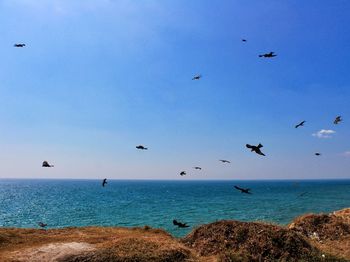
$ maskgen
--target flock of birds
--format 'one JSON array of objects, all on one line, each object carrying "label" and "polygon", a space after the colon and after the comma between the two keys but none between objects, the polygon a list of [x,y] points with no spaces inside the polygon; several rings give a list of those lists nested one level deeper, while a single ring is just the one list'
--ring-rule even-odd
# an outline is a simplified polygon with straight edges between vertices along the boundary
[{"label": "flock of birds", "polygon": [[[254,145],[246,144],[246,148],[250,149],[250,151],[262,156],[267,156],[260,149],[264,146],[260,143],[258,145]],[[258,55],[261,58],[273,58],[277,56],[274,51]],[[235,185],[234,188],[242,193],[247,194],[252,194],[250,188],[243,188]],[[174,219],[172,224],[180,228],[184,228],[189,227],[186,223],[181,223]],[[42,167],[49,168],[54,167],[54,165],[49,164],[48,161],[43,161]],[[341,116],[337,116],[333,122],[335,125],[339,124],[342,120]],[[17,48],[22,48],[27,45],[23,43],[17,43],[13,46]],[[135,149],[142,150],[148,150],[148,148],[143,145],[138,145]],[[295,128],[303,127],[306,122],[305,120],[295,125]],[[200,80],[203,76],[200,74],[193,76],[192,80]],[[219,161],[225,164],[230,164],[231,162],[225,159],[220,159]],[[102,182],[102,187],[105,187],[107,184],[107,178],[104,178]],[[38,225],[43,228],[44,228],[48,225],[42,222],[38,222]],[[178,174],[181,176],[187,175],[186,171],[182,171]],[[196,170],[202,170],[202,168],[196,165],[194,168]],[[321,156],[321,153],[317,152],[314,154],[317,156]],[[247,42],[247,39],[241,39],[242,42]]]}]

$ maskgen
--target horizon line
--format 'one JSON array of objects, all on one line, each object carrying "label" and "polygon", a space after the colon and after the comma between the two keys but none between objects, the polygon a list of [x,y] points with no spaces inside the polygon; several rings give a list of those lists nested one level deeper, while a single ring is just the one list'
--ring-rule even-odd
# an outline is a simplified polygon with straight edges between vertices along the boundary
[{"label": "horizon line", "polygon": [[[182,182],[211,181],[310,181],[331,180],[350,180],[350,178],[303,178],[299,179],[295,178],[272,178],[250,179],[188,179],[184,180],[178,179],[126,179],[122,178],[118,179],[112,178],[107,178],[107,180],[116,181],[171,181]],[[0,178],[0,180],[81,180],[85,180],[98,181],[104,178],[10,178],[6,177],[4,178]]]}]

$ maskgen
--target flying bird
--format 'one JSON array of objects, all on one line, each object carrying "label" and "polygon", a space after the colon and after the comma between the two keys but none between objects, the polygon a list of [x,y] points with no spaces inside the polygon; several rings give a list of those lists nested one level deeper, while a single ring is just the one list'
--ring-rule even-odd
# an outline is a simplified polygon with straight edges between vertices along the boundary
[{"label": "flying bird", "polygon": [[200,75],[196,75],[191,79],[194,80],[198,80],[203,77],[201,76],[203,75],[198,74]]},{"label": "flying bird", "polygon": [[47,161],[43,161],[42,166],[43,167],[54,167],[54,165],[50,165]]},{"label": "flying bird", "polygon": [[233,187],[240,191],[241,191],[241,193],[249,194],[253,194],[249,191],[252,189],[247,188],[243,188],[236,186]]},{"label": "flying bird", "polygon": [[260,148],[264,147],[263,146],[263,145],[259,143],[259,145],[257,146],[246,144],[246,147],[252,150],[250,151],[253,152],[254,152],[260,155],[265,156],[265,154],[261,152]]},{"label": "flying bird", "polygon": [[242,39],[242,42],[247,42],[247,40],[246,39]]},{"label": "flying bird", "polygon": [[231,162],[227,160],[221,159],[222,160],[218,160],[221,161],[223,163],[231,163]]},{"label": "flying bird", "polygon": [[197,170],[202,170],[202,168],[197,166],[196,167],[192,167]]},{"label": "flying bird", "polygon": [[334,124],[338,124],[342,121],[341,116],[337,116],[335,120],[334,119]]},{"label": "flying bird", "polygon": [[301,197],[307,194],[309,192],[304,192],[300,194],[299,193],[299,197]]},{"label": "flying bird", "polygon": [[44,228],[48,225],[42,222],[37,222],[37,224],[42,228]]},{"label": "flying bird", "polygon": [[304,126],[304,123],[307,121],[303,121],[301,122],[294,127],[297,128],[301,126]]},{"label": "flying bird", "polygon": [[273,52],[269,52],[271,53],[267,53],[259,55],[259,57],[270,58],[278,56]]},{"label": "flying bird", "polygon": [[137,149],[144,150],[148,150],[148,148],[147,148],[142,145],[140,145],[136,146]]},{"label": "flying bird", "polygon": [[24,44],[14,44],[14,47],[18,47],[21,48],[27,46]]},{"label": "flying bird", "polygon": [[186,175],[186,172],[185,171],[181,171],[180,174],[180,176],[182,176]]},{"label": "flying bird", "polygon": [[178,222],[178,221],[174,219],[173,221],[173,225],[178,226],[180,228],[185,228],[190,227],[186,224],[188,223],[184,223]]},{"label": "flying bird", "polygon": [[102,185],[104,188],[107,183],[107,179],[105,178],[104,180],[103,178]]},{"label": "flying bird", "polygon": [[316,156],[321,156],[321,153],[317,153],[319,152],[315,153]]}]

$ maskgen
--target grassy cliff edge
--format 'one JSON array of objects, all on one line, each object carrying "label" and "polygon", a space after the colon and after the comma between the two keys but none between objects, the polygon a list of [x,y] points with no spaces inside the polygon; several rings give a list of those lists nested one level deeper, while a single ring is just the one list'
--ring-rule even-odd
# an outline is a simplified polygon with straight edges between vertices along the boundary
[{"label": "grassy cliff edge", "polygon": [[142,228],[90,227],[54,229],[45,230],[39,229],[0,228],[0,261],[60,261],[64,262],[107,261],[260,261],[350,261],[350,208],[334,212],[330,214],[310,214],[297,217],[288,227],[256,222],[243,222],[231,220],[224,220],[197,227],[189,234],[181,239],[175,238],[165,231],[160,229],[153,229],[147,226]]}]

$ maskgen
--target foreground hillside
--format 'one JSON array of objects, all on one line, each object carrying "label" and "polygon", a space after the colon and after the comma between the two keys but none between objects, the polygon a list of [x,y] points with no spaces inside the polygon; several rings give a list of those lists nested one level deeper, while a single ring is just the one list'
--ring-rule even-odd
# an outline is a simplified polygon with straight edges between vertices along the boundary
[{"label": "foreground hillside", "polygon": [[188,235],[182,239],[175,238],[163,230],[146,227],[142,228],[93,227],[54,229],[47,230],[35,229],[0,228],[0,261],[57,261],[74,262],[93,261],[97,262],[108,261],[350,261],[350,209],[345,209],[331,214],[311,214],[298,217],[287,227],[253,222],[221,221],[201,226],[195,229]]}]

